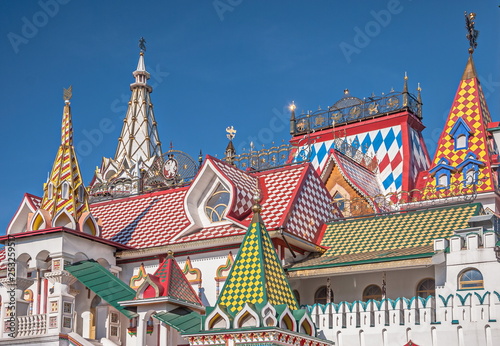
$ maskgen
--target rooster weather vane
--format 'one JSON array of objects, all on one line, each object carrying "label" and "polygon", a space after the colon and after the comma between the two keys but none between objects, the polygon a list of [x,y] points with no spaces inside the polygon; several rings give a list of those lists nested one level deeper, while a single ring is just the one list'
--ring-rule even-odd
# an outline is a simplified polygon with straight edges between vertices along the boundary
[{"label": "rooster weather vane", "polygon": [[465,17],[467,34],[466,36],[469,41],[470,46],[469,49],[469,53],[472,54],[476,48],[477,46],[477,38],[479,34],[479,31],[475,29],[475,21],[476,14],[472,12],[468,14],[465,10]]}]

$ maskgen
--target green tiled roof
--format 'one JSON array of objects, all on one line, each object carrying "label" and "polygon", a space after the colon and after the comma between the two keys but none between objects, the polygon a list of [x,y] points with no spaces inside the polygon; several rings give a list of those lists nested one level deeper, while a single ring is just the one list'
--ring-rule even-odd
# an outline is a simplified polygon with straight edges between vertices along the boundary
[{"label": "green tiled roof", "polygon": [[130,311],[118,304],[119,301],[131,300],[135,298],[136,292],[125,283],[119,279],[97,262],[93,260],[85,260],[66,267],[64,268],[91,290],[108,303],[129,318],[136,316],[136,313]]},{"label": "green tiled roof", "polygon": [[268,302],[275,306],[281,304],[285,304],[292,310],[298,309],[298,305],[286,277],[270,237],[260,217],[259,211],[254,211],[254,216],[239,250],[238,255],[232,267],[218,300],[217,305],[225,305],[230,313],[235,314],[241,310],[245,303],[258,304],[264,304]]},{"label": "green tiled roof", "polygon": [[329,248],[322,257],[336,256],[384,250],[392,250],[431,245],[434,239],[451,236],[454,230],[469,227],[468,222],[471,216],[478,215],[482,209],[481,204],[475,203],[465,205],[396,214],[336,222],[327,225],[321,245]]},{"label": "green tiled roof", "polygon": [[184,308],[177,308],[168,312],[162,312],[154,315],[154,317],[172,327],[182,333],[188,333],[186,334],[196,333],[201,330],[201,315],[194,311]]}]

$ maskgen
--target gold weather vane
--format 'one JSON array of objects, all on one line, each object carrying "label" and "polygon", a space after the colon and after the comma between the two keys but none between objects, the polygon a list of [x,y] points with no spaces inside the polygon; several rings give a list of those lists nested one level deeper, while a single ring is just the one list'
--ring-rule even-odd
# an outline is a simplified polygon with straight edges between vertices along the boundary
[{"label": "gold weather vane", "polygon": [[227,135],[226,135],[228,139],[232,141],[234,138],[237,131],[235,130],[233,126],[230,126],[226,128]]},{"label": "gold weather vane", "polygon": [[465,17],[467,34],[466,37],[469,41],[470,46],[469,49],[469,53],[472,54],[476,48],[477,46],[477,38],[479,34],[479,31],[475,29],[475,21],[476,14],[472,12],[468,14],[466,10],[464,13]]},{"label": "gold weather vane", "polygon": [[72,97],[72,86],[70,85],[68,89],[63,88],[63,100],[65,101],[69,101]]},{"label": "gold weather vane", "polygon": [[141,51],[141,52],[145,52],[146,50],[146,39],[145,41],[144,37],[141,37],[139,41],[139,47]]}]

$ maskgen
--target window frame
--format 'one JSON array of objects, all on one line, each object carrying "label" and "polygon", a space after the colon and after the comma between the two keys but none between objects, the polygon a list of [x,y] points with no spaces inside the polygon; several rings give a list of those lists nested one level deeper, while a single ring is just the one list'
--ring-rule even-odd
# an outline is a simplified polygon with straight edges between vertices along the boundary
[{"label": "window frame", "polygon": [[[369,300],[381,300],[383,296],[383,292],[381,287],[375,284],[370,284],[364,288],[362,295],[362,301],[365,302]],[[372,288],[376,288],[379,290],[380,294],[367,294],[369,289],[371,289]]]},{"label": "window frame", "polygon": [[[416,287],[416,296],[424,298],[424,299],[428,297],[429,296],[435,296],[435,280],[436,279],[428,277],[430,278],[425,278],[419,281]],[[430,281],[431,279],[433,283],[433,289],[420,289],[421,287],[426,281]],[[421,295],[421,293],[423,293],[428,294],[425,296]]]},{"label": "window frame", "polygon": [[[484,278],[480,270],[479,270],[475,268],[468,268],[464,270],[459,273],[458,278],[458,289],[461,290],[475,290],[484,289]],[[463,280],[463,277],[467,274],[473,272],[478,272],[481,278],[480,280],[476,279],[477,280],[466,280],[468,281]],[[470,284],[466,286],[463,284],[467,282],[471,282],[473,286],[469,286]]]}]

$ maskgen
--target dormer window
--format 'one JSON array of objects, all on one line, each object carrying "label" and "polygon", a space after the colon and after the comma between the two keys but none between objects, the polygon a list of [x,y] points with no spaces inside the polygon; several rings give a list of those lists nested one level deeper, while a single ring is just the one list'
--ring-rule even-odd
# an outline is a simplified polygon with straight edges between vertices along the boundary
[{"label": "dormer window", "polygon": [[69,199],[69,186],[68,182],[64,181],[62,184],[61,191],[61,198],[65,199]]},{"label": "dormer window", "polygon": [[456,145],[455,143],[456,150],[463,149],[467,149],[467,139],[466,135],[462,134],[458,136],[457,135],[456,141]]},{"label": "dormer window", "polygon": [[85,187],[84,189],[83,185],[79,185],[77,191],[77,201],[81,203],[84,201],[85,191]]},{"label": "dormer window", "polygon": [[54,187],[52,183],[51,182],[48,184],[47,191],[47,197],[49,200],[53,199],[54,191]]},{"label": "dormer window", "polygon": [[223,185],[219,183],[214,191],[207,201],[205,205],[205,211],[206,215],[211,222],[215,222],[224,221],[223,217],[229,203],[230,195],[227,189]]},{"label": "dormer window", "polygon": [[438,163],[434,168],[429,171],[435,178],[436,180],[435,182],[437,190],[444,189],[448,188],[450,184],[451,172],[455,170],[455,168],[449,165],[449,161],[445,158],[441,158]]},{"label": "dormer window", "polygon": [[443,173],[438,176],[438,180],[437,185],[442,188],[447,187],[449,184],[449,176],[445,173]]},{"label": "dormer window", "polygon": [[479,176],[479,168],[484,166],[484,162],[477,160],[476,154],[469,152],[466,156],[463,162],[457,166],[458,171],[462,172],[463,185],[464,187],[472,185],[477,184]]},{"label": "dormer window", "polygon": [[477,181],[477,172],[473,167],[465,172],[464,173],[464,185],[472,185],[476,183]]},{"label": "dormer window", "polygon": [[454,149],[459,150],[468,149],[469,138],[472,133],[471,129],[463,119],[459,118],[451,130],[450,133],[454,140]]}]

